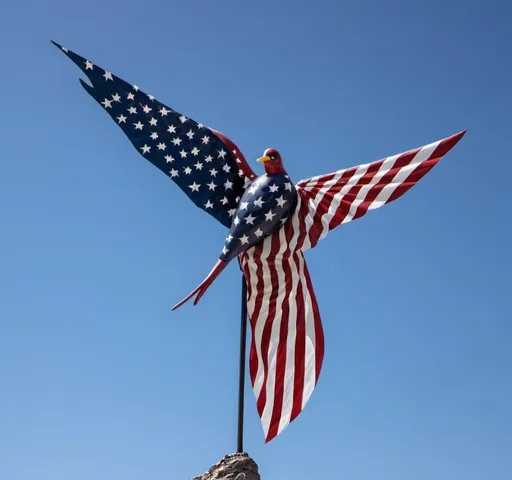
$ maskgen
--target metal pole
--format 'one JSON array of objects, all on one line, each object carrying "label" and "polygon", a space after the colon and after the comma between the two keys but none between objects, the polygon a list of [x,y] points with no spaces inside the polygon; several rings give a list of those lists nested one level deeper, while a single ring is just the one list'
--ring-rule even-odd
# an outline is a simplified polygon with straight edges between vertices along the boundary
[{"label": "metal pole", "polygon": [[240,345],[239,370],[239,386],[238,409],[238,426],[237,449],[239,453],[243,452],[243,431],[244,409],[244,397],[245,375],[246,340],[247,320],[247,287],[245,278],[242,274],[241,314]]}]

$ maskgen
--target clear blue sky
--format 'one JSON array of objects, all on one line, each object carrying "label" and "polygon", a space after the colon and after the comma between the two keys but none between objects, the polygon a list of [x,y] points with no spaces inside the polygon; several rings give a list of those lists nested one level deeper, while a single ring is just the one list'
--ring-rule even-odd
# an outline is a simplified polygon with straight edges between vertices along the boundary
[{"label": "clear blue sky", "polygon": [[265,446],[252,392],[247,384],[246,448],[259,464],[263,479],[452,480],[510,479],[512,475],[512,389],[510,140],[512,100],[510,4],[504,1],[258,1],[62,1],[4,1],[0,22],[1,101],[0,248],[0,479],[5,480],[189,479],[235,449],[240,273],[232,264],[195,308],[189,305],[172,314],[169,309],[207,275],[222,247],[225,231],[214,220],[196,208],[170,180],[139,156],[122,133],[78,83],[81,72],[49,42],[52,38],[149,92],[172,107],[232,137],[251,162],[271,145],[280,149],[293,180],[376,160],[468,129],[468,133],[440,164],[400,200],[334,231],[307,256],[327,336],[325,361],[319,384],[304,412],[280,437]]}]

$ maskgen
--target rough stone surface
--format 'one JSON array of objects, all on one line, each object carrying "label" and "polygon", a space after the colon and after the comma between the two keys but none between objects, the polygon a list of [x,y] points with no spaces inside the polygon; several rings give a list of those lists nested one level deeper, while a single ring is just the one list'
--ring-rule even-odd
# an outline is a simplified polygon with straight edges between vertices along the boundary
[{"label": "rough stone surface", "polygon": [[208,472],[200,476],[195,477],[191,480],[261,480],[258,470],[257,464],[245,453],[233,453],[227,455],[215,465],[210,468]]}]

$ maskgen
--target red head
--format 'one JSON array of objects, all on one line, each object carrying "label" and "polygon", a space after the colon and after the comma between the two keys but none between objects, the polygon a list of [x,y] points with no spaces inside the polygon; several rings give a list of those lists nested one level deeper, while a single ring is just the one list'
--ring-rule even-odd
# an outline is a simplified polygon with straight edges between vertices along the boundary
[{"label": "red head", "polygon": [[276,149],[270,148],[264,152],[264,156],[258,159],[259,162],[264,162],[265,172],[270,175],[275,174],[282,174],[286,173],[283,165],[281,155]]}]

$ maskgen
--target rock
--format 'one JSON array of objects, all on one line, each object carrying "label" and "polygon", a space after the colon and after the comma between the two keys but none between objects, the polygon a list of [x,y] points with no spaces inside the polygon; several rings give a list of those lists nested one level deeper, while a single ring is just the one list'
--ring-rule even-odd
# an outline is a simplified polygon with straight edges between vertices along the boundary
[{"label": "rock", "polygon": [[191,480],[261,480],[258,470],[257,464],[245,453],[232,453],[227,455],[215,465],[210,468],[208,472],[200,476],[195,477]]}]

